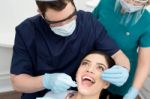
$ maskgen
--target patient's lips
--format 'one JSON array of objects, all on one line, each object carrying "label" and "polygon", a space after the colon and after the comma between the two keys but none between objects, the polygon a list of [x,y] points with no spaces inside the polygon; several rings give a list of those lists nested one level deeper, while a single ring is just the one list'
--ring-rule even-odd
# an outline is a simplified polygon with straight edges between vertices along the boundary
[{"label": "patient's lips", "polygon": [[81,81],[83,82],[81,82],[83,86],[87,87],[91,87],[94,83],[95,85],[95,79],[91,76],[87,75],[83,75],[81,78]]}]

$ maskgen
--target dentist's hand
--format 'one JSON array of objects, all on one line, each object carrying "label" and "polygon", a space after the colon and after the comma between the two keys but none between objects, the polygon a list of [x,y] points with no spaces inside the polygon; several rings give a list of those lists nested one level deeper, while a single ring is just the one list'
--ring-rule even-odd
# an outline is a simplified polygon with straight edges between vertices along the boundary
[{"label": "dentist's hand", "polygon": [[47,73],[42,76],[43,78],[42,83],[43,81],[43,86],[47,89],[48,89],[55,93],[63,92],[70,88],[71,87],[76,87],[77,86],[75,82],[74,82],[70,76],[64,73],[55,73],[49,74]]},{"label": "dentist's hand", "polygon": [[101,76],[103,80],[107,81],[117,86],[121,86],[127,81],[129,74],[129,72],[127,68],[117,65],[115,65],[109,69],[105,70],[102,75],[103,76]]},{"label": "dentist's hand", "polygon": [[127,93],[123,98],[124,99],[136,99],[137,96],[139,91],[133,87],[131,87]]}]

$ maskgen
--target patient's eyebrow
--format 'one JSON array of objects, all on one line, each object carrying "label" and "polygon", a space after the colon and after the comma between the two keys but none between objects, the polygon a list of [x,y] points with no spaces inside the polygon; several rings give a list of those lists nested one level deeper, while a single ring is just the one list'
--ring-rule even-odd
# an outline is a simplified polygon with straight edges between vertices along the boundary
[{"label": "patient's eyebrow", "polygon": [[84,61],[91,62],[90,60],[86,59],[82,60]]},{"label": "patient's eyebrow", "polygon": [[[107,66],[105,64],[101,63],[95,63],[98,65],[103,65],[101,66],[105,67],[106,70],[107,68]],[[83,62],[91,62],[91,61],[87,59],[83,59],[82,63]]]}]

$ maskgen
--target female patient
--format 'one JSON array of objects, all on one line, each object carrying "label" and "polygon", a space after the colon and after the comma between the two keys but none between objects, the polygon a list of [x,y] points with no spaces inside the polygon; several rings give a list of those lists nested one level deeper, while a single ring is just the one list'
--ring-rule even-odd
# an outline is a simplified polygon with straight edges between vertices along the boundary
[{"label": "female patient", "polygon": [[[109,68],[114,65],[114,61],[109,56],[102,52],[98,51],[93,51],[89,53],[82,59],[82,60],[79,67],[77,72],[76,75],[77,86],[78,91],[70,91],[62,93],[56,94],[57,93],[53,94],[52,92],[48,92],[44,97],[43,99],[99,99],[99,97],[101,94],[102,90],[108,88],[109,84],[109,83],[103,80],[99,77],[102,73],[105,70]],[[45,98],[46,97],[48,98]]]}]

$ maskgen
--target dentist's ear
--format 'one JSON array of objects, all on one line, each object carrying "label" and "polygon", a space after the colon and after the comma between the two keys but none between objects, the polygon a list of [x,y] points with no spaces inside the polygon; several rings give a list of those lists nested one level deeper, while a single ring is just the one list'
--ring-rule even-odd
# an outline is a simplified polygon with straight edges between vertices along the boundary
[{"label": "dentist's ear", "polygon": [[103,89],[107,89],[110,85],[110,83],[106,81],[105,80]]}]

